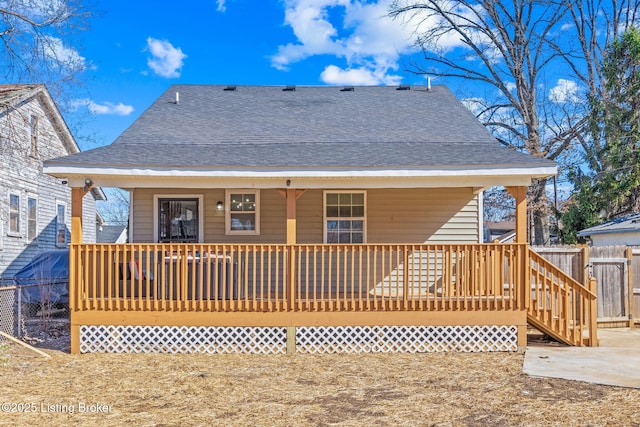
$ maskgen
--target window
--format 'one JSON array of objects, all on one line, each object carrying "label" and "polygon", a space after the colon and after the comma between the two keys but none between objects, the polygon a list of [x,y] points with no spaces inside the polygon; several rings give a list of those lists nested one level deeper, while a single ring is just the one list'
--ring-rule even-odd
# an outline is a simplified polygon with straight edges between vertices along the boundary
[{"label": "window", "polygon": [[66,205],[62,203],[58,202],[56,208],[56,246],[66,246],[67,242],[67,235],[66,217]]},{"label": "window", "polygon": [[200,198],[171,198],[159,197],[157,200],[157,242],[162,243],[196,243],[200,241]]},{"label": "window", "polygon": [[325,243],[357,244],[366,242],[365,233],[365,192],[326,192],[325,194],[325,208],[324,212],[325,220]]},{"label": "window", "polygon": [[227,206],[226,213],[226,234],[230,235],[235,234],[245,234],[256,235],[260,234],[259,229],[259,190],[228,190],[226,194],[226,202]]},{"label": "window", "polygon": [[31,151],[31,156],[36,157],[38,153],[38,117],[33,114],[30,118],[30,129]]},{"label": "window", "polygon": [[9,198],[9,228],[8,233],[15,236],[19,236],[21,232],[20,209],[20,195],[14,193],[10,193]]},{"label": "window", "polygon": [[35,240],[37,236],[37,199],[33,197],[28,197],[27,202],[27,240],[31,241]]}]

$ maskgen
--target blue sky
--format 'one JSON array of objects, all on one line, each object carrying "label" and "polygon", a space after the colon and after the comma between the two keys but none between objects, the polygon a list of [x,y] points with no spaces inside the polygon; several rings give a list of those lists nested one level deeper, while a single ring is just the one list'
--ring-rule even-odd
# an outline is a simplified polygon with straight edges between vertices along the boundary
[{"label": "blue sky", "polygon": [[[72,59],[85,69],[86,85],[71,102],[70,108],[62,108],[81,148],[85,150],[112,143],[150,104],[173,84],[304,85],[375,85],[426,84],[426,78],[405,71],[411,58],[420,61],[421,55],[413,46],[412,22],[394,21],[386,16],[391,0],[193,0],[181,3],[165,0],[150,2],[115,0],[90,0],[95,7],[90,29],[79,34],[73,45],[60,46],[56,53],[59,57]],[[581,89],[558,67],[544,85],[547,101],[557,105],[575,102]],[[478,97],[495,98],[495,88],[478,89],[468,81],[441,78],[433,83],[445,84],[473,110]],[[456,52],[463,61],[475,61],[455,36],[443,35],[438,46],[448,52]],[[431,20],[422,20],[420,29],[438,24]]]},{"label": "blue sky", "polygon": [[174,1],[141,2],[116,0],[95,0],[97,14],[92,20],[90,29],[80,34],[77,56],[87,69],[87,85],[72,105],[79,116],[90,112],[91,116],[78,131],[79,136],[89,136],[91,140],[78,139],[83,150],[110,143],[173,83],[190,84],[323,85],[364,84],[368,85],[425,84],[425,78],[405,72],[403,62],[414,52],[411,46],[411,32],[400,23],[385,17],[390,0],[355,1],[351,0],[195,0],[180,4]]}]

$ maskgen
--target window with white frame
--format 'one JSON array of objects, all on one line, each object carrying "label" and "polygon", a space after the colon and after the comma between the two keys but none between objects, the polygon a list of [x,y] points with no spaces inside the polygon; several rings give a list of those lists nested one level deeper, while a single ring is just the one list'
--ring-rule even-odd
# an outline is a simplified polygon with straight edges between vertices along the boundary
[{"label": "window with white frame", "polygon": [[366,193],[362,191],[352,191],[348,192],[338,191],[325,191],[324,206],[325,243],[355,244],[366,243]]},{"label": "window with white frame", "polygon": [[14,236],[20,236],[21,230],[20,206],[21,202],[20,199],[20,195],[16,193],[9,193],[9,221],[8,234]]},{"label": "window with white frame", "polygon": [[244,234],[256,235],[260,234],[259,213],[259,190],[227,190],[226,195],[226,234],[230,235],[237,234],[241,235]]},{"label": "window with white frame", "polygon": [[56,205],[56,246],[66,246],[67,242],[67,236],[66,213],[66,204],[59,202]]},{"label": "window with white frame", "polygon": [[28,241],[34,241],[37,237],[37,216],[38,202],[37,198],[28,196],[27,199],[27,237]]}]

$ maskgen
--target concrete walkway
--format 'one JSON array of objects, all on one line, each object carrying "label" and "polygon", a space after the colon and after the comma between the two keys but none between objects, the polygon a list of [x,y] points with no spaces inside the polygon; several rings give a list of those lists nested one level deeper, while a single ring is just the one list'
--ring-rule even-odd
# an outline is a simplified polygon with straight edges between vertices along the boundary
[{"label": "concrete walkway", "polygon": [[640,388],[640,329],[617,328],[619,329],[598,329],[598,336],[600,343],[600,347],[571,347],[556,345],[530,345],[526,350],[523,368],[524,373],[532,376],[558,378],[600,384],[636,388]]}]

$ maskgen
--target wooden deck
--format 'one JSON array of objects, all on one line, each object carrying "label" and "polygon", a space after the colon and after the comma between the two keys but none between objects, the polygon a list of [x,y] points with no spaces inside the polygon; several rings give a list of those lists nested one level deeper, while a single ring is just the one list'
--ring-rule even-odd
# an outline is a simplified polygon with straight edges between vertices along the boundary
[{"label": "wooden deck", "polygon": [[584,345],[583,333],[589,330],[591,292],[542,260],[525,244],[434,245],[397,244],[343,245],[283,245],[141,244],[104,245],[98,244],[72,244],[71,249],[71,293],[72,351],[78,352],[78,328],[83,325],[117,325],[268,326],[427,325],[515,325],[518,329],[518,345],[525,345],[527,319],[534,318],[537,327],[551,328],[574,345]]}]

